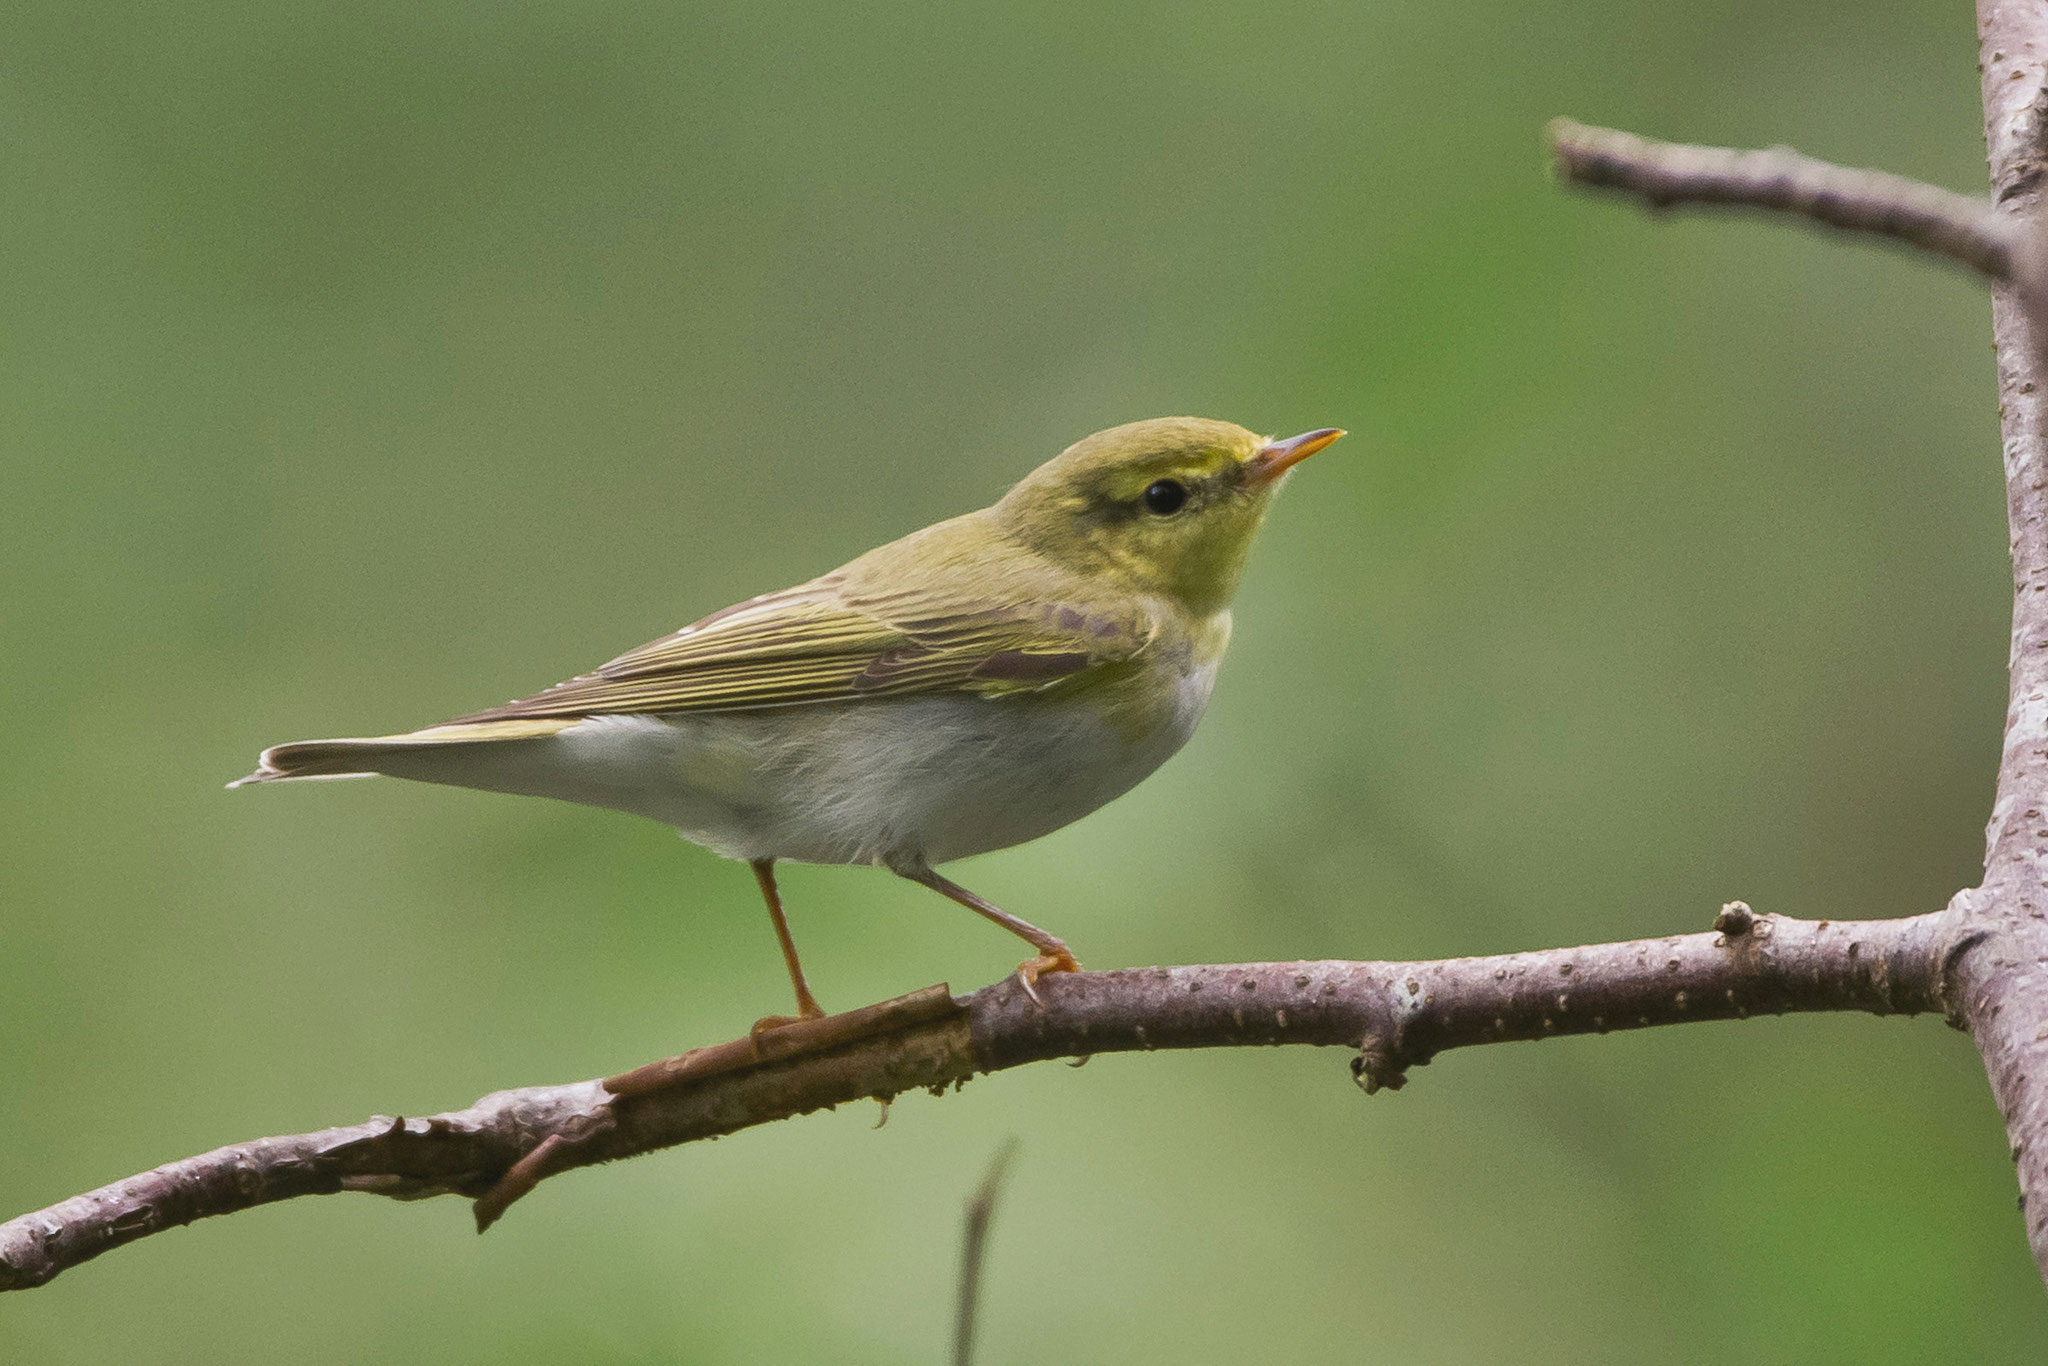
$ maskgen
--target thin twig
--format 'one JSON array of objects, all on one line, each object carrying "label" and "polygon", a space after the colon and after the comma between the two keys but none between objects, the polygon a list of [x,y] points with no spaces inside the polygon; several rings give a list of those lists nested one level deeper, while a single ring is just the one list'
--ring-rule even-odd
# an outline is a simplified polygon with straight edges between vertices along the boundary
[{"label": "thin twig", "polygon": [[1785,148],[1745,150],[1664,142],[1559,118],[1549,125],[1548,134],[1559,175],[1572,183],[1632,192],[1657,209],[1682,204],[1733,206],[1798,215],[1840,229],[1893,238],[1961,263],[1995,280],[2012,279],[2021,226],[1985,201],[1887,173],[1838,166]]},{"label": "thin twig", "polygon": [[952,1366],[971,1366],[973,1353],[982,1270],[985,1261],[987,1236],[999,1195],[1017,1148],[1016,1139],[1005,1140],[996,1152],[982,1181],[966,1206],[960,1275],[956,1303],[955,1329]]},{"label": "thin twig", "polygon": [[1431,963],[1321,961],[1157,968],[1052,975],[1040,980],[1041,1008],[1010,979],[957,1000],[939,986],[856,1012],[858,1028],[817,1021],[824,1043],[793,1056],[760,1056],[746,1040],[697,1051],[610,1079],[499,1092],[462,1111],[244,1142],[161,1167],[0,1225],[0,1289],[32,1288],[105,1251],[191,1221],[299,1196],[352,1190],[405,1198],[454,1193],[481,1200],[480,1225],[545,1177],[859,1099],[954,1086],[973,1076],[1036,1061],[1129,1051],[1276,1044],[1336,1045],[1355,1050],[1352,1072],[1367,1091],[1400,1086],[1408,1070],[1453,1047],[1799,1011],[1952,1012],[1943,981],[1960,933],[1951,911],[1883,921],[1815,922],[1726,911],[1716,932]]}]

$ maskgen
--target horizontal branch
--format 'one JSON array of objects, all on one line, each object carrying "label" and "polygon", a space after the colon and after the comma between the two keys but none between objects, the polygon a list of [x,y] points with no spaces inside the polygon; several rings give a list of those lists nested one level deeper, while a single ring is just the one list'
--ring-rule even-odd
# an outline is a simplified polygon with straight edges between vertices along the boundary
[{"label": "horizontal branch", "polygon": [[1895,175],[1839,166],[1784,148],[1742,150],[1664,142],[1559,118],[1549,125],[1548,133],[1559,176],[1574,183],[1634,193],[1656,209],[1686,203],[1742,207],[1802,216],[1833,227],[1892,238],[1961,263],[1995,280],[2011,280],[2022,235],[2021,221],[1998,213],[1989,202]]},{"label": "horizontal branch", "polygon": [[1324,961],[1133,969],[1042,977],[1036,1006],[1012,978],[957,1000],[943,987],[683,1055],[607,1079],[498,1092],[461,1111],[245,1142],[175,1162],[0,1225],[0,1290],[34,1287],[107,1250],[191,1221],[304,1195],[359,1191],[406,1199],[453,1193],[475,1198],[480,1229],[544,1177],[860,1099],[956,1085],[975,1075],[1042,1060],[1123,1051],[1279,1044],[1338,1045],[1357,1050],[1352,1071],[1367,1092],[1401,1086],[1407,1071],[1448,1048],[1805,1010],[1908,1014],[1948,1008],[1945,979],[1954,955],[1967,946],[1950,911],[1883,921],[1815,922],[1762,915],[1733,902],[1716,921],[1717,932],[1498,956],[1408,963]]}]

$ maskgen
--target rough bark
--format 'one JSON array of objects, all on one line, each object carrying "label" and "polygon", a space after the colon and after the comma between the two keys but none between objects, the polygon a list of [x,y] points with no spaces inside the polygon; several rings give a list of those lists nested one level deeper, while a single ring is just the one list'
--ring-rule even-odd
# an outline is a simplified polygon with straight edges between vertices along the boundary
[{"label": "rough bark", "polygon": [[198,1219],[298,1196],[356,1191],[409,1199],[450,1193],[474,1198],[481,1228],[540,1180],[563,1171],[722,1134],[852,1100],[960,1085],[973,1075],[1039,1061],[1125,1051],[1281,1044],[1334,1045],[1354,1050],[1351,1071],[1368,1092],[1402,1085],[1406,1070],[1456,1047],[1792,1012],[1855,1010],[1887,1015],[1952,1010],[1944,974],[1954,951],[1954,915],[1945,911],[1900,920],[1828,923],[1757,915],[1735,902],[1715,921],[1718,932],[1499,956],[1410,963],[1321,961],[1136,969],[1042,977],[1036,1006],[1012,979],[958,999],[940,986],[854,1012],[702,1049],[603,1080],[498,1092],[463,1110],[413,1120],[380,1117],[352,1126],[240,1143],[155,1169],[0,1225],[0,1289],[27,1289],[110,1249]]}]

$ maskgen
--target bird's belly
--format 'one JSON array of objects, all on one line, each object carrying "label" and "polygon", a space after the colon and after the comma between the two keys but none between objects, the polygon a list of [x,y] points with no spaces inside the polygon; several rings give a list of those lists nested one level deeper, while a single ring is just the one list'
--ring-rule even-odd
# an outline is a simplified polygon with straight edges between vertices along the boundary
[{"label": "bird's belly", "polygon": [[1132,788],[1185,743],[1206,705],[1215,670],[1192,670],[1145,715],[1118,714],[1114,721],[1095,705],[1039,696],[988,698],[965,696],[888,699],[774,711],[595,718],[541,743],[604,789],[569,798],[634,811],[674,825],[687,837],[728,856],[826,863],[939,863],[1028,841],[1076,820]]}]

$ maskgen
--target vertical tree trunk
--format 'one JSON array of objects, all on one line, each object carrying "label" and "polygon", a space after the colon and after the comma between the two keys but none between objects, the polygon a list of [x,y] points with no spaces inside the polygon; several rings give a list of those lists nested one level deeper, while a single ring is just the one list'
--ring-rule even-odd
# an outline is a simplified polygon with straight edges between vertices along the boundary
[{"label": "vertical tree trunk", "polygon": [[[1960,941],[1955,963],[1959,1004],[1984,1058],[2017,1164],[2026,1228],[2037,1262],[2048,1276],[2048,919],[2048,661],[2048,388],[2037,338],[2043,335],[2039,288],[2027,289],[2028,265],[2039,257],[2030,232],[2014,283],[1995,288],[1993,314],[2015,597],[2010,652],[2010,693],[1998,787],[1988,830],[1985,878],[1980,888],[1960,894],[1955,903],[1974,941]],[[2003,213],[2032,216],[2040,205],[2048,112],[2048,4],[2040,0],[1981,0],[1978,9],[1986,135],[1995,200]]]}]

